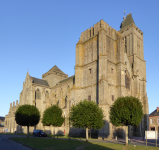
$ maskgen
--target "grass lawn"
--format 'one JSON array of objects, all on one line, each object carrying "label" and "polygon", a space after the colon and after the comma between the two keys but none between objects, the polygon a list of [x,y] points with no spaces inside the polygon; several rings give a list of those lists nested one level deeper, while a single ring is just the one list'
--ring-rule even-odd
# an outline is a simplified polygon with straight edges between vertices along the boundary
[{"label": "grass lawn", "polygon": [[[18,141],[27,145],[31,146],[40,150],[156,150],[156,148],[154,147],[150,147],[138,146],[134,147],[133,145],[129,145],[127,146],[119,144],[105,143],[87,142],[82,141],[68,140],[53,139],[37,138],[10,138],[16,141]],[[157,148],[158,150],[159,150],[159,148]]]}]

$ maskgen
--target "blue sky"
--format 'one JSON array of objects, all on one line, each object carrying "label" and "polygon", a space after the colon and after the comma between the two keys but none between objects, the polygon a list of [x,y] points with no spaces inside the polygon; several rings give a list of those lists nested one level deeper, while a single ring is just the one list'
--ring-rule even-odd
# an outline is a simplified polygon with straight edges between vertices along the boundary
[{"label": "blue sky", "polygon": [[159,50],[158,46],[159,40],[159,1],[157,0],[150,1],[140,0],[88,0],[55,0],[22,0],[8,0],[6,1],[0,0],[0,79],[0,116],[5,116],[9,111],[10,103],[19,99],[20,92],[22,91],[24,81],[26,76],[27,70],[32,77],[42,78],[42,74],[46,72],[56,64],[61,70],[70,76],[74,75],[75,57],[75,47],[82,32],[89,28],[102,19],[115,29],[119,30],[120,23],[122,22],[124,14],[123,11],[125,10],[127,14],[132,13],[133,18],[136,25],[144,34],[144,57],[146,61],[147,81],[147,91],[149,106],[149,112],[151,113],[159,104],[158,92],[159,78],[158,79],[159,71]]}]

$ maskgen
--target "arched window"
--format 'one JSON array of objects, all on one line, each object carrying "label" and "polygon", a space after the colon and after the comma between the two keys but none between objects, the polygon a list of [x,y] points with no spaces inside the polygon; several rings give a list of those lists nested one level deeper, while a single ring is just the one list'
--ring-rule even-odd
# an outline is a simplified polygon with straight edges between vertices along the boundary
[{"label": "arched window", "polygon": [[125,70],[125,88],[130,90],[130,80],[129,75],[127,70]]},{"label": "arched window", "polygon": [[65,102],[65,108],[67,108],[67,97],[66,95]]},{"label": "arched window", "polygon": [[46,91],[45,95],[45,99],[48,103],[49,99],[49,93],[50,92]]},{"label": "arched window", "polygon": [[127,54],[127,37],[125,37],[125,51]]},{"label": "arched window", "polygon": [[35,92],[35,99],[41,99],[41,94],[39,89],[38,88]]}]

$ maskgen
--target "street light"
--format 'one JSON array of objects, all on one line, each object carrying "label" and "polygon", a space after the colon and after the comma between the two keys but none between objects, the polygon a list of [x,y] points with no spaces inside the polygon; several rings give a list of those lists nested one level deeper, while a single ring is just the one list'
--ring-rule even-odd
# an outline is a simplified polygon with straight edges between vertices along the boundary
[{"label": "street light", "polygon": [[[75,102],[72,98],[69,102],[69,116],[70,114],[70,107],[71,101],[74,101],[74,106],[75,104]],[[70,116],[69,118],[69,141],[70,139]]]}]

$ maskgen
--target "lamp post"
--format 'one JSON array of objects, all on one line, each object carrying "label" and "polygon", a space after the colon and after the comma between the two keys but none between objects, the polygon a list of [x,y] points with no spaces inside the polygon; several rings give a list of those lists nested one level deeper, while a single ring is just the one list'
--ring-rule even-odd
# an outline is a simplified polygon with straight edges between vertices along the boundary
[{"label": "lamp post", "polygon": [[[71,101],[74,101],[74,105],[75,103],[75,102],[72,98],[69,102],[69,115],[70,113],[70,107]],[[69,118],[69,141],[70,139],[70,116]]]}]

